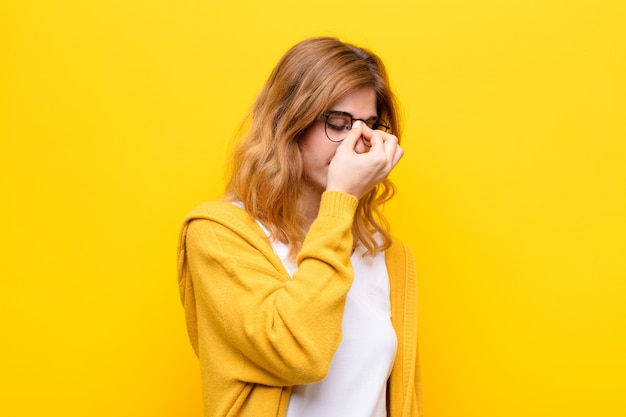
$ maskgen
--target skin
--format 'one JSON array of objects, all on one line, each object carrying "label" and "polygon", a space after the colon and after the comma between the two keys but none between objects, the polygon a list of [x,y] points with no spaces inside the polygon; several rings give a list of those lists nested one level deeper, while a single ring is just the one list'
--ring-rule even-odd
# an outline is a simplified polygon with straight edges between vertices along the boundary
[{"label": "skin", "polygon": [[[361,121],[354,122],[352,129],[341,143],[330,142],[325,133],[323,121],[317,121],[301,136],[300,143],[306,181],[302,186],[302,193],[307,203],[306,230],[317,216],[322,193],[326,190],[343,192],[360,198],[379,182],[386,178],[402,157],[404,152],[398,144],[397,137],[379,130],[371,130]],[[375,90],[371,87],[364,87],[349,92],[330,106],[329,110],[343,111],[352,114],[354,118],[366,120],[377,115]]]}]

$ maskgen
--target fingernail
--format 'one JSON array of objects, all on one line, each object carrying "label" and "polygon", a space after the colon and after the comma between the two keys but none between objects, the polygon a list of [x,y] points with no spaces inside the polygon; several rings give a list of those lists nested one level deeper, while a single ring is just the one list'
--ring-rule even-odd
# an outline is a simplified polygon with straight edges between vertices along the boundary
[{"label": "fingernail", "polygon": [[360,127],[362,122],[359,120],[358,120],[354,122],[352,127],[353,129],[358,128]]}]

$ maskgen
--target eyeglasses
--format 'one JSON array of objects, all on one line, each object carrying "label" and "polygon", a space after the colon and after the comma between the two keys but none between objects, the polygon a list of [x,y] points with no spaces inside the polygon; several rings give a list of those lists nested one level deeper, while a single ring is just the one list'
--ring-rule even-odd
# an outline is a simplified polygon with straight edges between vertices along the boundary
[{"label": "eyeglasses", "polygon": [[325,118],[325,132],[328,139],[333,142],[341,142],[352,128],[353,123],[358,120],[363,122],[371,129],[377,130],[389,131],[390,127],[385,124],[386,122],[381,121],[376,117],[366,120],[355,118],[349,113],[340,111],[329,111],[322,114],[321,118]]}]

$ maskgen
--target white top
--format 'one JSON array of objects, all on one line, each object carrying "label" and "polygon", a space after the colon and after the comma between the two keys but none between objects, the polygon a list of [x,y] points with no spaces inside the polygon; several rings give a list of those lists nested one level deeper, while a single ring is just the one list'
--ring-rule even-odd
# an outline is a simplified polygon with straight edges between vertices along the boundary
[{"label": "white top", "polygon": [[[384,253],[379,253],[374,257],[362,256],[366,248],[358,247],[351,257],[355,278],[352,286],[347,295],[346,303],[342,325],[343,337],[332,361],[328,375],[324,380],[314,384],[294,386],[288,407],[287,417],[385,417],[387,382],[391,372],[397,349],[397,339],[391,321],[389,278],[386,267]],[[295,262],[286,260],[289,248],[286,244],[272,240],[273,249],[282,261],[291,276],[297,269]],[[268,235],[267,229],[260,225]]]}]

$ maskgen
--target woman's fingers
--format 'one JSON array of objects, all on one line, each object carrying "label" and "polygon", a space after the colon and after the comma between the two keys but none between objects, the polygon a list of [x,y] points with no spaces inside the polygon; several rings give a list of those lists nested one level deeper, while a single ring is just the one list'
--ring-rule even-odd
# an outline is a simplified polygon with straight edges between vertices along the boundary
[{"label": "woman's fingers", "polygon": [[343,140],[339,148],[348,149],[354,152],[357,145],[363,134],[363,130],[364,124],[358,120],[354,122],[352,128]]},{"label": "woman's fingers", "polygon": [[370,144],[370,152],[382,149],[386,156],[386,161],[390,171],[399,161],[404,153],[401,147],[399,146],[397,137],[379,130],[373,130],[364,125],[362,127],[362,135]]},{"label": "woman's fingers", "polygon": [[[346,192],[359,198],[379,182],[386,178],[402,157],[403,151],[398,144],[398,139],[394,136],[378,130],[372,130],[360,121],[356,121],[351,130],[338,148],[329,168],[327,188]],[[363,148],[359,143],[362,139],[370,144],[369,151],[360,152]]]}]

